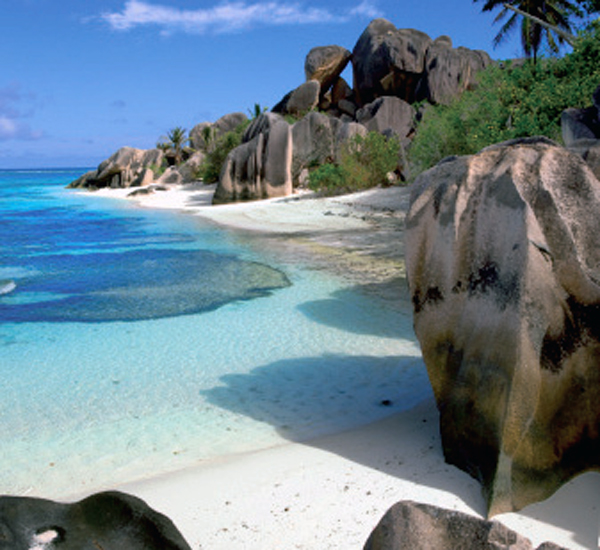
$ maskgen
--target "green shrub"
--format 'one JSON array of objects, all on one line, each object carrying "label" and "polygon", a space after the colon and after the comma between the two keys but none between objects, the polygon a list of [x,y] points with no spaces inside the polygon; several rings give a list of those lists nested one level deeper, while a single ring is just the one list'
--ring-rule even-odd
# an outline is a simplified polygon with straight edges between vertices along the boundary
[{"label": "green shrub", "polygon": [[154,178],[157,179],[166,171],[166,164],[162,163],[164,164],[159,165],[155,164],[150,165],[149,168],[153,173],[154,174]]},{"label": "green shrub", "polygon": [[243,134],[249,125],[251,121],[246,121],[233,130],[224,134],[215,140],[214,145],[208,153],[204,161],[199,168],[196,177],[203,180],[204,183],[214,183],[218,182],[223,165],[229,152],[241,144]]},{"label": "green shrub", "polygon": [[350,139],[344,146],[341,153],[339,164],[326,163],[310,173],[309,186],[312,190],[321,192],[329,195],[347,193],[387,184],[387,174],[397,169],[399,158],[400,144],[397,138],[388,138],[377,132],[371,132],[364,136],[356,136]]},{"label": "green shrub", "polygon": [[426,108],[409,151],[409,160],[412,177],[450,155],[474,154],[488,145],[515,138],[542,135],[561,142],[560,118],[563,111],[570,107],[584,107],[591,104],[593,92],[600,82],[600,34],[594,29],[579,36],[574,52],[559,59],[553,58],[539,60],[537,64],[526,62],[522,65],[514,65],[509,62],[503,67],[494,64],[480,73],[476,90],[466,92],[449,106],[430,106]]},{"label": "green shrub", "polygon": [[329,163],[320,166],[310,173],[309,184],[309,188],[314,191],[320,191],[327,195],[343,192],[344,187],[348,179],[348,175],[342,167]]}]

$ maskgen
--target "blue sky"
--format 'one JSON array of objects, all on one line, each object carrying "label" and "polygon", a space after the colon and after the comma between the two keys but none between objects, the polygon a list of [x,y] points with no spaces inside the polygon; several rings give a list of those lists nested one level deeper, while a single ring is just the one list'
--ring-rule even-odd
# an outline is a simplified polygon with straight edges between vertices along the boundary
[{"label": "blue sky", "polygon": [[304,60],[311,47],[337,44],[351,50],[368,23],[375,17],[384,17],[400,28],[417,28],[434,38],[445,33],[453,39],[454,45],[486,50],[495,58],[507,58],[521,55],[517,34],[495,51],[491,41],[498,28],[492,24],[494,15],[481,13],[480,5],[468,0],[449,2],[445,0],[305,0],[94,0],[3,0],[0,28],[0,168],[75,166],[94,166],[122,146],[153,148],[159,137],[175,126],[190,129],[199,122],[212,121],[229,112],[247,111],[256,103],[270,107],[304,81]]}]

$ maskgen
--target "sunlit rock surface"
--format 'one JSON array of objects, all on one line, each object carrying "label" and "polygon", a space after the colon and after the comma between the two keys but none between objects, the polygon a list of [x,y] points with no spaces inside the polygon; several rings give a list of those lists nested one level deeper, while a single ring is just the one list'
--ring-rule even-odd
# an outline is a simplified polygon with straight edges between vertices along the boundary
[{"label": "sunlit rock surface", "polygon": [[582,158],[542,138],[491,146],[474,156],[449,159],[421,175],[415,183],[406,230],[406,264],[414,311],[414,324],[439,408],[443,446],[447,461],[470,473],[482,483],[490,515],[517,510],[530,503],[545,499],[573,476],[600,465],[600,184]]}]

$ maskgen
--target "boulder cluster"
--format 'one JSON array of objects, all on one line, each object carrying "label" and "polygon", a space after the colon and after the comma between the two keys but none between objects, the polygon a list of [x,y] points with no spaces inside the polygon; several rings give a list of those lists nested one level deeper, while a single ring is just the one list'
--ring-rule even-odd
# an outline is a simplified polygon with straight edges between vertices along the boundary
[{"label": "boulder cluster", "polygon": [[[114,491],[94,494],[80,501],[66,504],[38,498],[0,496],[0,549],[13,550],[50,550],[54,548],[65,550],[125,549],[130,550],[192,550],[190,546],[170,519],[146,504],[143,500],[125,493]],[[462,513],[410,501],[401,501],[390,508],[377,525],[364,545],[364,550],[428,550],[432,548],[439,550],[487,550],[499,548],[510,550],[534,550],[530,540],[494,521],[487,521]],[[539,546],[536,550],[567,550],[548,542]],[[244,548],[244,541],[239,541]]]},{"label": "boulder cluster", "polygon": [[[350,138],[373,131],[398,138],[402,150],[398,159],[397,176],[407,178],[407,168],[404,164],[404,149],[410,144],[419,115],[413,104],[426,100],[433,104],[445,104],[475,85],[475,74],[492,62],[485,52],[453,47],[451,39],[443,36],[433,40],[423,32],[411,29],[399,29],[386,19],[375,19],[367,26],[351,52],[344,47],[333,45],[313,48],[305,58],[305,82],[285,95],[268,113],[257,114],[243,135],[241,145],[232,151],[223,166],[215,198],[216,203],[290,195],[294,188],[306,184],[309,168],[338,159],[343,145]],[[183,183],[195,180],[200,166],[211,145],[208,141],[248,121],[244,113],[231,113],[212,124],[206,122],[196,125],[190,133],[190,146],[183,150],[183,163],[176,165],[168,151],[123,148],[101,164],[96,170],[84,175],[70,186],[88,188],[146,186],[150,183]],[[352,86],[341,76],[350,63],[353,75]],[[167,163],[170,167],[160,175],[157,169]]]}]

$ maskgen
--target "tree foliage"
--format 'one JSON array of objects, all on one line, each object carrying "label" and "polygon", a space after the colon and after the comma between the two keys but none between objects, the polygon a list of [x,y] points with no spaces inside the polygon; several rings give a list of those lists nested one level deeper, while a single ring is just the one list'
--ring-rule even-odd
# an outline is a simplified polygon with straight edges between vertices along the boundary
[{"label": "tree foliage", "polygon": [[181,126],[177,126],[168,131],[166,136],[161,137],[156,146],[158,148],[162,150],[166,153],[172,152],[175,160],[176,165],[181,163],[183,159],[183,147],[189,142],[189,138],[187,136],[187,130]]},{"label": "tree foliage", "polygon": [[551,51],[558,52],[559,46],[564,40],[561,36],[529,18],[514,12],[507,5],[518,9],[564,31],[571,32],[573,17],[583,17],[583,12],[579,6],[580,2],[572,2],[568,0],[472,0],[477,3],[481,1],[485,2],[482,8],[484,12],[500,10],[494,22],[505,21],[494,39],[495,46],[502,43],[512,31],[516,30],[520,21],[520,31],[522,47],[526,56],[537,60],[539,50],[544,40],[548,45]]},{"label": "tree foliage", "polygon": [[208,184],[218,182],[223,165],[230,151],[242,143],[242,137],[244,132],[249,125],[251,121],[246,121],[233,130],[217,137],[212,132],[211,139],[211,146],[207,149],[207,154],[197,173],[197,177]]},{"label": "tree foliage", "polygon": [[561,142],[560,118],[563,111],[570,107],[582,108],[591,105],[593,92],[600,83],[600,34],[595,26],[591,31],[582,32],[577,39],[573,53],[558,59],[554,58],[544,59],[539,63],[493,65],[480,73],[477,88],[464,94],[448,106],[430,106],[426,108],[409,151],[409,160],[413,176],[428,168],[447,156],[472,154],[491,144],[519,137],[542,135]]}]

